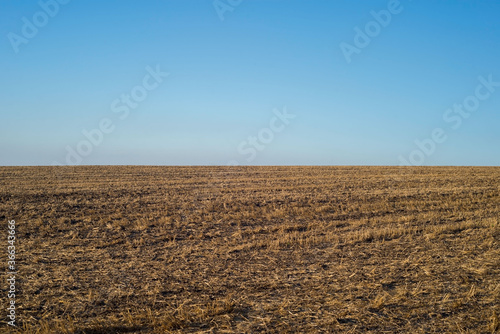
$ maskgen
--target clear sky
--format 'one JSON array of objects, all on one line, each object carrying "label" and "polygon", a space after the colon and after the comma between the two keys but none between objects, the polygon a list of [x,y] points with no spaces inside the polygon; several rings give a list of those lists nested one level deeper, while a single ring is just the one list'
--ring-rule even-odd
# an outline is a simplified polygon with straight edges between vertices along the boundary
[{"label": "clear sky", "polygon": [[167,0],[157,1],[105,0],[51,0],[33,1],[1,0],[0,5],[0,92],[1,100],[0,165],[104,164],[215,165],[235,164],[256,165],[306,164],[311,165],[500,165],[500,1],[457,1],[405,0],[398,1],[306,0]]}]

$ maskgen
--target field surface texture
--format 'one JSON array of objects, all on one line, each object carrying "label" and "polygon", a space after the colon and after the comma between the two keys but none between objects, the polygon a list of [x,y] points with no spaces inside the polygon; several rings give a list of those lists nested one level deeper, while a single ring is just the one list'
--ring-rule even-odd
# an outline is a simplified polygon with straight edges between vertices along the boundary
[{"label": "field surface texture", "polygon": [[16,330],[7,325],[8,287],[4,274],[0,299],[0,333],[252,333],[394,333],[497,333],[500,328],[500,167],[195,167],[81,166],[76,167],[0,167],[1,261],[7,272],[7,226],[9,219],[16,222]]}]

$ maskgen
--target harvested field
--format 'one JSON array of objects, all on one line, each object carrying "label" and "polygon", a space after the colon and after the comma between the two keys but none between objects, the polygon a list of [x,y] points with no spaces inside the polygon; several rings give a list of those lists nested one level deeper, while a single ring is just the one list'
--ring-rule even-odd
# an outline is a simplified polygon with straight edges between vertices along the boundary
[{"label": "harvested field", "polygon": [[[16,220],[16,305],[17,333],[227,333],[278,332],[323,333],[338,332],[361,333],[403,332],[422,333],[496,333],[500,327],[500,167],[178,167],[142,166],[81,166],[77,167],[0,167],[0,215],[3,227],[1,262],[7,264],[7,221]],[[7,332],[7,285],[4,280],[0,302],[2,310],[0,332]]]}]

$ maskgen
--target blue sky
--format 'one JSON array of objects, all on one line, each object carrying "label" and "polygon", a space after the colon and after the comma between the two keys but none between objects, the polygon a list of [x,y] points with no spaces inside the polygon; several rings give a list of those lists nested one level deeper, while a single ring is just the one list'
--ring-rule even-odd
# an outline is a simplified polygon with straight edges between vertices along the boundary
[{"label": "blue sky", "polygon": [[[500,20],[500,1],[352,1],[244,0],[80,1],[56,0],[28,1],[6,0],[0,3],[0,85],[1,97],[0,165],[105,164],[212,165],[290,165],[500,165]],[[463,103],[469,103],[468,111],[446,111]],[[133,109],[121,98],[134,92]],[[357,52],[346,55],[342,45],[356,48]],[[159,81],[150,74],[155,71],[161,73]]]}]

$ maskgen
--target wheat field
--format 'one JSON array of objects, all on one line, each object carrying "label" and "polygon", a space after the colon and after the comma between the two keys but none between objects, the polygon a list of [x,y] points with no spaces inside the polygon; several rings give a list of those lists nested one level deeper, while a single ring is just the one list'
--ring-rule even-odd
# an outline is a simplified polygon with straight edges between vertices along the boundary
[{"label": "wheat field", "polygon": [[333,333],[494,333],[500,330],[500,167],[369,167],[353,166],[331,167],[277,166],[249,167],[70,166],[64,167],[0,167],[0,214],[3,227],[1,259],[5,268],[7,261],[7,221],[16,220],[16,288],[16,329],[7,324],[7,283],[3,280],[1,297],[0,332],[25,333]]}]

